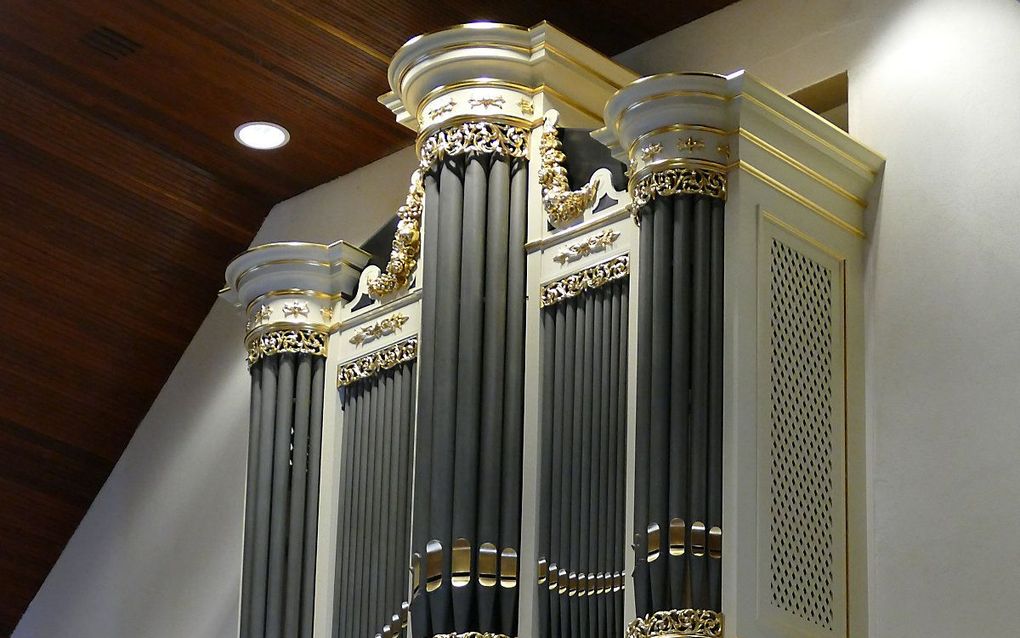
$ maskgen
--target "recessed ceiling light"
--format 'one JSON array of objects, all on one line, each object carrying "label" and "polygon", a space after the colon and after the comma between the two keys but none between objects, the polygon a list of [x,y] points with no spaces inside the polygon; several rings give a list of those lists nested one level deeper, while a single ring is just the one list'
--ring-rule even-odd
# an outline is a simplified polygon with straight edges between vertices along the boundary
[{"label": "recessed ceiling light", "polygon": [[290,136],[288,131],[280,125],[269,122],[259,121],[261,122],[248,122],[237,127],[234,132],[235,139],[246,147],[262,150],[268,150],[281,147],[288,143]]}]

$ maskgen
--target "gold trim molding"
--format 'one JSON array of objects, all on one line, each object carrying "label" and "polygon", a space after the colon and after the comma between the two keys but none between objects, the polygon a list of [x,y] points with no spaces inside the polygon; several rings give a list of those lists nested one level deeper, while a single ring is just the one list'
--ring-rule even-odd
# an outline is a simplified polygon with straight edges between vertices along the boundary
[{"label": "gold trim molding", "polygon": [[659,611],[631,621],[626,629],[625,638],[677,638],[681,637],[700,638],[723,638],[723,613],[710,610],[690,609],[675,610]]},{"label": "gold trim molding", "polygon": [[541,162],[538,172],[538,177],[541,188],[543,207],[551,224],[557,228],[583,216],[585,210],[594,206],[598,188],[598,180],[592,179],[579,190],[570,191],[567,170],[563,165],[566,157],[562,150],[562,145],[556,125],[557,114],[554,110],[546,114],[540,139],[540,149]]},{"label": "gold trim molding", "polygon": [[629,275],[629,255],[619,255],[567,276],[541,286],[540,307],[547,307],[579,295],[588,290],[593,290]]},{"label": "gold trim molding", "polygon": [[358,381],[369,378],[381,371],[390,369],[402,363],[414,360],[418,353],[418,338],[414,336],[386,348],[374,352],[339,366],[337,373],[337,387],[346,387]]},{"label": "gold trim molding", "polygon": [[320,330],[305,328],[299,329],[272,330],[263,333],[247,342],[247,363],[249,368],[264,357],[285,353],[302,353],[325,357],[327,355],[328,333]]}]

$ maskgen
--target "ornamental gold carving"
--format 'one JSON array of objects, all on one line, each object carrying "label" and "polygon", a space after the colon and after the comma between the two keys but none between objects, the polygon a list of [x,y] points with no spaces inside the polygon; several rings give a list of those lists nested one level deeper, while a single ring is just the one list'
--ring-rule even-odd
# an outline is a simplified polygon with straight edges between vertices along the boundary
[{"label": "ornamental gold carving", "polygon": [[490,108],[501,108],[505,103],[505,99],[499,95],[495,97],[489,97],[469,98],[469,104],[473,107]]},{"label": "ornamental gold carving", "polygon": [[656,612],[634,620],[628,625],[625,638],[648,638],[663,637],[676,638],[680,637],[703,638],[721,638],[723,634],[723,615],[719,612],[709,610],[683,609]]},{"label": "ornamental gold carving", "polygon": [[518,127],[494,122],[478,121],[465,123],[458,126],[443,129],[431,135],[422,142],[419,153],[421,162],[420,169],[428,169],[436,162],[446,157],[474,152],[481,153],[494,153],[510,157],[527,158],[528,131]]},{"label": "ornamental gold carving", "polygon": [[302,353],[326,357],[327,353],[328,334],[315,329],[303,328],[270,331],[258,336],[247,343],[247,363],[249,367],[258,362],[261,358],[283,353]]},{"label": "ornamental gold carving", "polygon": [[368,283],[368,292],[374,299],[381,299],[407,287],[417,264],[420,248],[420,228],[424,195],[424,174],[437,162],[446,157],[474,152],[500,154],[508,157],[527,158],[528,132],[524,129],[499,123],[479,121],[466,123],[438,131],[424,140],[419,151],[419,168],[412,174],[411,182],[405,204],[397,210],[398,223],[385,271]]},{"label": "ornamental gold carving", "polygon": [[546,307],[579,295],[586,291],[596,289],[609,283],[627,276],[629,272],[629,255],[621,255],[612,258],[548,284],[544,284],[541,288],[540,307]]},{"label": "ornamental gold carving", "polygon": [[409,318],[405,315],[398,313],[380,320],[373,324],[359,328],[350,338],[349,342],[356,345],[361,345],[393,333],[399,331]]},{"label": "ornamental gold carving", "polygon": [[297,318],[298,316],[307,317],[309,313],[309,308],[307,302],[301,301],[290,301],[283,305],[282,310],[285,317]]},{"label": "ornamental gold carving", "polygon": [[546,117],[540,141],[541,164],[537,175],[542,191],[542,202],[550,223],[556,228],[582,216],[585,211],[594,205],[599,183],[593,179],[577,191],[570,191],[567,171],[563,164],[566,158],[561,149],[562,144],[555,125],[556,117],[551,115]]},{"label": "ornamental gold carving", "polygon": [[429,110],[427,114],[430,120],[434,120],[441,115],[450,112],[452,112],[457,103],[452,98],[443,104]]},{"label": "ornamental gold carving", "polygon": [[402,363],[413,360],[417,357],[418,347],[417,337],[411,337],[398,343],[342,365],[338,368],[337,381],[338,387],[346,387],[356,382],[370,377],[383,370],[390,369]]},{"label": "ornamental gold carving", "polygon": [[521,110],[522,114],[527,115],[534,115],[534,106],[532,102],[526,98],[522,98],[518,103],[518,105]]},{"label": "ornamental gold carving", "polygon": [[411,275],[416,268],[420,247],[420,226],[424,193],[421,167],[412,174],[410,187],[404,205],[397,210],[398,223],[391,248],[390,256],[384,272],[368,283],[368,291],[373,298],[380,299],[407,286]]},{"label": "ornamental gold carving", "polygon": [[678,139],[677,146],[678,150],[683,151],[690,152],[703,149],[705,146],[704,142],[699,139],[688,137],[685,139]]},{"label": "ornamental gold carving", "polygon": [[727,176],[719,171],[696,167],[679,167],[666,169],[648,174],[632,185],[631,190],[633,201],[632,206],[635,211],[656,197],[682,194],[703,195],[725,200],[727,192]]},{"label": "ornamental gold carving", "polygon": [[603,230],[599,233],[587,239],[567,245],[554,256],[553,260],[562,265],[582,258],[607,249],[619,238],[620,233],[610,228]]},{"label": "ornamental gold carving", "polygon": [[432,638],[512,638],[505,634],[486,632],[482,632],[468,631],[470,632],[457,633],[435,634]]},{"label": "ornamental gold carving", "polygon": [[641,161],[649,161],[657,155],[663,150],[661,143],[653,143],[641,149]]}]

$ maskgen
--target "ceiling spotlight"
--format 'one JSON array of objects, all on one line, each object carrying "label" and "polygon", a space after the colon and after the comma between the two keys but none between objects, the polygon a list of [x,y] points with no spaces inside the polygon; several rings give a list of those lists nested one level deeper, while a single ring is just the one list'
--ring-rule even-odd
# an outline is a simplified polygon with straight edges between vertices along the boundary
[{"label": "ceiling spotlight", "polygon": [[262,150],[268,150],[281,147],[288,143],[290,136],[288,131],[283,127],[274,123],[261,121],[259,122],[248,122],[237,127],[234,132],[234,138],[243,145],[252,148]]}]

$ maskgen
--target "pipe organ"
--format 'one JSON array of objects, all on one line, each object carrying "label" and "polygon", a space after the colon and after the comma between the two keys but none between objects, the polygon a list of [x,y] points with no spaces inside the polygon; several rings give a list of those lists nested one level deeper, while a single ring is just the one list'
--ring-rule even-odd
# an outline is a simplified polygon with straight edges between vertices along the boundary
[{"label": "pipe organ", "polygon": [[883,158],[750,75],[664,74],[643,79],[545,23],[529,29],[481,22],[414,38],[393,55],[384,105],[415,133],[419,163],[396,219],[392,247],[383,267],[367,266],[369,255],[346,244],[278,244],[254,248],[230,264],[224,294],[247,309],[252,405],[240,614],[240,637],[385,638],[743,636],[861,636],[867,632],[862,379],[861,279],[871,190]]}]

